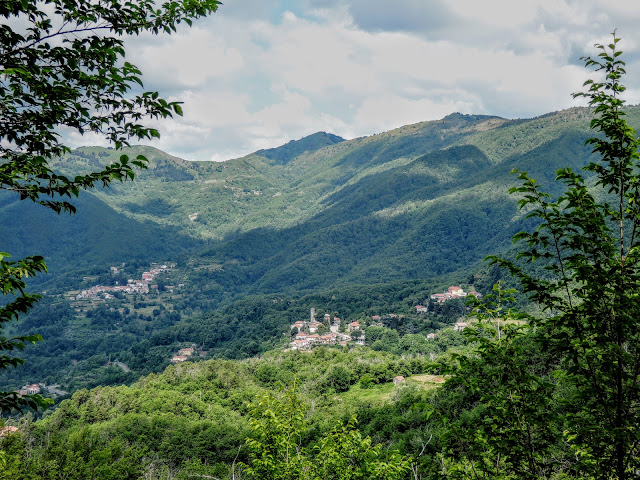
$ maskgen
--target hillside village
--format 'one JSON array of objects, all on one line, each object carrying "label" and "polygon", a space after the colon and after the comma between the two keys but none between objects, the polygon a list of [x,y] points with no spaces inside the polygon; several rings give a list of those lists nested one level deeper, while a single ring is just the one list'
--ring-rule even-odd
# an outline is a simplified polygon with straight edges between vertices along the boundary
[{"label": "hillside village", "polygon": [[195,344],[190,344],[189,346],[178,349],[176,356],[175,354],[171,359],[171,363],[179,363],[184,362],[190,359],[196,355],[200,357],[206,357],[208,352],[204,350],[197,348]]},{"label": "hillside village", "polygon": [[[483,295],[476,291],[475,290],[467,293],[459,286],[450,286],[447,292],[437,293],[430,295],[430,299],[438,303],[444,303],[449,300],[457,298],[465,298],[470,295],[480,299]],[[416,309],[419,307],[417,305]]]},{"label": "hillside village", "polygon": [[20,396],[40,394],[45,394],[52,397],[55,397],[68,394],[67,392],[59,389],[59,385],[47,385],[43,383],[35,383],[29,384],[23,386],[15,392]]},{"label": "hillside village", "polygon": [[[353,339],[348,333],[355,330],[359,330],[360,326],[358,321],[354,321],[346,326],[346,333],[339,332],[341,324],[341,319],[336,316],[332,316],[328,314],[324,314],[324,322],[317,321],[315,317],[315,309],[311,308],[309,321],[298,321],[290,326],[292,333],[295,333],[295,339],[290,342],[289,346],[291,350],[311,350],[314,346],[325,345],[334,345],[338,344],[344,346]],[[364,345],[364,335],[357,340],[358,344]],[[327,329],[326,324],[329,324],[328,331],[323,334],[318,332]]]},{"label": "hillside village", "polygon": [[[374,315],[349,322],[336,314],[322,313],[317,317],[315,308],[311,308],[308,318],[296,321],[290,325],[291,338],[284,349],[308,352],[319,346],[367,346],[366,330],[372,326],[384,327],[390,321],[400,320],[406,315],[394,313],[389,313],[382,315]],[[126,285],[96,285],[81,291],[72,299],[95,303],[114,299],[117,293],[128,294],[149,294],[158,276],[168,273],[174,267],[166,264],[151,264],[150,268],[142,272],[139,279],[128,278]],[[418,304],[413,307],[418,319],[424,315],[426,320],[436,305],[444,305],[448,300],[463,299],[470,295],[480,299],[483,295],[473,289],[467,293],[461,286],[449,286],[446,292],[433,293],[427,296],[427,306]],[[209,354],[195,343],[184,343],[167,359],[174,364],[204,358]],[[21,395],[44,393],[54,397],[68,394],[58,389],[56,385],[47,386],[43,383],[26,384],[17,391]],[[453,325],[453,331],[460,332],[469,325],[461,319]],[[105,366],[114,365],[119,366],[125,372],[129,371],[128,367],[122,363],[109,361]],[[436,340],[437,332],[424,333],[426,340]],[[122,277],[119,267],[111,267],[111,275]],[[167,290],[175,288],[167,285]]]},{"label": "hillside village", "polygon": [[[77,300],[86,299],[97,300],[101,297],[106,300],[114,299],[114,293],[121,292],[121,293],[130,294],[134,293],[145,294],[149,293],[150,285],[158,275],[167,272],[172,268],[166,265],[160,265],[142,273],[140,280],[128,279],[126,285],[105,286],[101,285],[97,285],[82,291],[74,298]],[[111,266],[111,273],[114,275],[120,273],[117,267]]]},{"label": "hillside village", "polygon": [[[427,296],[426,305],[414,305],[415,315],[407,315],[408,312],[377,314],[346,320],[334,312],[317,314],[315,308],[311,308],[307,318],[295,321],[289,325],[290,337],[285,346],[285,350],[293,350],[308,352],[319,346],[362,346],[369,345],[367,332],[370,327],[387,327],[391,324],[409,321],[421,323],[428,322],[438,314],[437,309],[453,299],[462,299],[470,295],[481,298],[481,294],[471,288],[468,294],[461,286],[449,286],[446,292],[433,293]],[[159,276],[168,273],[175,267],[171,264],[151,264],[150,268],[141,273],[138,279],[128,278],[122,274],[121,267],[111,267],[111,275],[121,282],[126,278],[126,285],[96,285],[78,292],[74,292],[67,298],[77,301],[76,311],[82,313],[82,303],[86,308],[115,299],[123,299],[122,295],[143,295],[152,293]],[[208,351],[196,343],[184,342],[172,352],[165,351],[163,355],[167,362],[174,364],[207,358]],[[19,390],[24,394],[46,389],[55,396],[65,395],[63,390],[52,390],[37,381],[33,384],[25,385]],[[110,312],[118,309],[121,313],[139,304],[130,297],[126,301],[131,303],[118,306],[112,302]],[[155,303],[150,306],[146,305],[140,307],[148,310],[137,310],[149,316],[139,321],[140,312],[136,314],[136,321],[146,322],[151,319],[151,310],[159,305]],[[438,335],[437,329],[430,329],[426,324],[423,333],[426,340],[435,340]],[[452,326],[455,333],[464,330],[468,325],[464,318],[459,318]],[[131,370],[127,364],[117,361],[109,362],[102,366],[118,366],[125,374]],[[167,285],[161,290],[167,294],[176,287]],[[369,341],[375,343],[375,336]]]},{"label": "hillside village", "polygon": [[[349,342],[353,345],[366,345],[366,336],[363,325],[358,320],[345,324],[342,333],[340,329],[342,320],[338,317],[325,314],[322,322],[316,320],[315,309],[311,307],[309,320],[299,320],[289,326],[294,339],[288,343],[287,350],[311,351],[315,346],[330,345],[337,345],[346,346]],[[482,294],[474,290],[467,293],[459,286],[450,286],[446,292],[430,294],[429,300],[437,304],[443,304],[449,300],[468,297],[470,295],[478,299],[482,298]],[[459,332],[467,328],[468,322],[458,321],[453,326],[454,331]],[[429,307],[418,304],[414,307],[417,314],[425,314],[429,313]],[[370,325],[382,326],[382,317],[378,315],[372,315]],[[430,333],[424,336],[428,340],[436,339],[436,333]],[[384,316],[390,318],[398,318],[398,314],[390,313]]]}]

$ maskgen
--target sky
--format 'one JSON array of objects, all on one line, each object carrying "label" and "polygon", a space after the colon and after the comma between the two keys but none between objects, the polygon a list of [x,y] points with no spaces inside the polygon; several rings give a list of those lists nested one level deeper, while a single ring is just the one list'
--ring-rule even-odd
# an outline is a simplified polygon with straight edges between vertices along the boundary
[{"label": "sky", "polygon": [[[169,36],[141,36],[126,40],[127,60],[141,68],[146,90],[158,90],[166,99],[183,101],[184,116],[158,123],[162,138],[149,144],[184,159],[222,161],[283,144],[321,130],[349,139],[378,133],[409,124],[441,118],[453,112],[495,115],[507,118],[529,118],[585,103],[573,99],[571,93],[581,90],[583,82],[596,74],[584,68],[583,55],[597,55],[595,43],[609,43],[616,28],[627,65],[627,102],[640,104],[640,0],[224,0],[217,13]],[[98,139],[71,137],[72,146],[103,143]]]}]

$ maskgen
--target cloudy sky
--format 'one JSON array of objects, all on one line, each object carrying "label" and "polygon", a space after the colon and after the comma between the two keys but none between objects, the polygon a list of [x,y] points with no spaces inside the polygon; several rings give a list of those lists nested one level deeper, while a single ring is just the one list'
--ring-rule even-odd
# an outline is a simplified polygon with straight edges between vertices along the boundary
[{"label": "cloudy sky", "polygon": [[194,160],[226,160],[323,130],[349,138],[367,135],[416,122],[440,118],[452,112],[498,115],[509,118],[528,118],[577,104],[570,96],[590,76],[579,57],[595,54],[594,43],[611,41],[610,33],[617,28],[627,63],[628,102],[640,103],[640,1],[634,0],[226,0],[217,13],[172,36],[144,37],[128,40],[127,59],[142,68],[146,89],[157,89],[167,98],[184,100],[184,117],[160,124],[162,138],[152,144],[175,155]]}]

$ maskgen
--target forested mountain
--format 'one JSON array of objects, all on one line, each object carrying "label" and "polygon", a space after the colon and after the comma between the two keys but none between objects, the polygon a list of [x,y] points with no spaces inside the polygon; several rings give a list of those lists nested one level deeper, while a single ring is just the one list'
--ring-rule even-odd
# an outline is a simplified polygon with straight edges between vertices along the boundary
[{"label": "forested mountain", "polygon": [[[230,292],[296,292],[352,284],[370,284],[407,279],[433,279],[444,274],[472,272],[485,255],[507,249],[512,235],[524,226],[508,190],[515,182],[510,173],[513,168],[525,170],[544,184],[551,184],[555,169],[565,164],[579,169],[589,160],[589,148],[583,145],[588,133],[589,112],[584,109],[572,109],[529,120],[507,120],[494,117],[453,114],[441,120],[415,124],[373,136],[346,141],[324,132],[282,146],[221,163],[183,161],[148,147],[134,147],[128,154],[144,154],[151,160],[150,169],[141,172],[136,182],[122,184],[85,196],[77,218],[70,219],[37,213],[27,205],[3,204],[0,217],[7,229],[7,249],[16,254],[45,253],[57,273],[70,266],[69,252],[73,252],[74,266],[148,257],[149,261],[192,258],[221,266],[212,278]],[[117,159],[118,152],[100,148],[82,148],[56,163],[56,168],[71,175]],[[638,108],[628,109],[632,124],[640,118]]]},{"label": "forested mountain", "polygon": [[[27,350],[27,367],[6,374],[1,384],[14,389],[30,379],[62,382],[68,389],[108,382],[100,367],[110,357],[127,359],[134,372],[110,369],[108,383],[129,380],[142,373],[163,369],[178,342],[197,342],[213,356],[241,358],[272,349],[293,322],[314,306],[353,319],[389,312],[407,313],[439,288],[462,282],[486,293],[501,272],[487,271],[481,260],[487,255],[509,251],[512,235],[527,225],[507,190],[517,181],[510,173],[513,168],[524,170],[553,190],[554,170],[566,164],[579,169],[591,156],[585,144],[591,112],[585,109],[572,109],[529,120],[507,120],[495,117],[453,114],[441,120],[415,124],[373,136],[349,140],[321,132],[279,147],[221,163],[185,161],[149,147],[136,147],[123,151],[131,156],[143,154],[150,159],[149,169],[141,171],[134,181],[80,195],[77,215],[57,215],[5,195],[0,206],[0,220],[5,227],[4,248],[15,257],[44,253],[51,273],[36,277],[33,290],[46,290],[50,297],[23,326],[46,335],[49,341]],[[81,291],[104,279],[113,283],[138,276],[154,262],[175,265],[165,284],[185,285],[178,291],[154,292],[152,298],[129,297],[98,304],[73,303],[62,308]],[[89,146],[55,162],[55,168],[71,177],[117,160],[121,152]],[[634,106],[627,111],[632,124],[640,124],[640,109]],[[126,264],[119,277],[109,277],[109,268]],[[415,331],[429,332],[438,327],[438,322]],[[17,323],[15,333],[24,331]]]},{"label": "forested mountain", "polygon": [[[51,273],[37,277],[35,288],[59,295],[91,286],[91,278],[101,278],[115,265],[126,263],[133,278],[152,262],[174,262],[176,282],[186,285],[179,295],[145,303],[134,299],[118,307],[122,318],[100,323],[94,310],[83,308],[78,319],[64,320],[69,327],[48,333],[59,339],[32,350],[32,355],[50,355],[45,363],[31,362],[48,379],[61,363],[94,355],[140,358],[158,346],[168,351],[139,366],[144,371],[166,365],[170,344],[197,336],[218,355],[245,356],[269,349],[286,329],[294,310],[284,308],[269,321],[247,311],[255,310],[243,296],[250,294],[259,305],[261,295],[283,295],[291,299],[340,291],[343,305],[333,305],[335,312],[372,315],[385,308],[406,309],[427,299],[429,290],[460,282],[488,290],[496,276],[482,274],[484,256],[509,250],[512,236],[526,225],[507,189],[515,183],[511,169],[525,170],[551,189],[555,169],[565,165],[580,169],[591,156],[585,144],[590,116],[587,109],[572,109],[529,120],[507,120],[494,117],[453,114],[441,120],[412,125],[364,138],[348,140],[322,132],[278,147],[221,163],[184,161],[149,147],[134,147],[123,153],[148,156],[151,165],[132,181],[81,195],[76,216],[56,215],[6,195],[0,207],[0,220],[5,227],[4,249],[16,257],[44,253]],[[55,168],[71,177],[116,160],[121,152],[95,147],[78,149],[55,163]],[[383,297],[390,287],[406,293],[406,305]],[[156,332],[151,343],[134,353],[123,353]],[[640,108],[627,109],[632,124],[640,124]],[[151,311],[162,306],[161,315],[151,320]],[[310,300],[296,309],[307,310],[314,302]]]},{"label": "forested mountain", "polygon": [[[8,461],[0,478],[39,477],[47,472],[53,478],[84,478],[100,470],[100,478],[182,478],[230,475],[237,466],[247,475],[255,452],[246,438],[260,439],[260,422],[267,404],[280,413],[288,397],[277,397],[280,384],[300,389],[297,417],[306,418],[297,431],[310,470],[322,467],[315,457],[338,430],[341,438],[358,438],[358,451],[367,451],[370,440],[360,435],[351,416],[356,414],[362,434],[385,446],[384,453],[369,462],[387,461],[406,474],[409,464],[424,478],[437,478],[444,469],[456,478],[456,468],[473,466],[475,450],[458,464],[456,449],[465,449],[467,435],[484,416],[485,399],[455,382],[440,390],[437,386],[465,353],[482,341],[482,331],[470,346],[456,324],[467,311],[462,300],[439,305],[428,301],[429,295],[455,283],[487,293],[502,273],[481,263],[486,254],[510,255],[512,235],[534,224],[520,212],[507,190],[518,182],[510,172],[524,169],[556,195],[555,170],[566,165],[578,170],[590,161],[590,110],[572,109],[525,121],[458,114],[351,141],[323,132],[278,147],[220,163],[184,161],[149,147],[132,147],[123,153],[148,156],[151,164],[131,182],[80,195],[76,216],[56,216],[33,205],[2,196],[0,219],[5,227],[5,248],[15,256],[45,254],[52,272],[31,287],[48,290],[42,302],[9,332],[42,333],[46,340],[25,351],[26,365],[3,375],[0,387],[15,388],[27,382],[42,382],[76,394],[41,422],[11,420],[22,432],[3,441]],[[280,352],[294,334],[289,325],[308,317],[311,308],[320,316],[339,317],[342,332],[347,322],[362,322],[368,346],[321,347],[309,352]],[[57,170],[71,176],[114,161],[122,152],[88,146],[54,162]],[[559,359],[539,351],[531,338],[515,333],[512,338],[514,361],[530,365],[541,378],[550,379]],[[93,285],[119,286],[150,273],[151,265],[165,264],[148,291],[92,297],[85,293]],[[458,382],[497,379],[507,358],[485,364],[474,353]],[[561,441],[560,426],[540,435],[563,469],[571,470],[573,452]],[[188,345],[196,352],[189,363],[167,367],[178,350]],[[640,125],[640,106],[626,109],[631,125]],[[545,415],[559,415],[564,404],[557,401]],[[414,305],[429,302],[429,314],[418,313]],[[526,394],[531,376],[516,386]],[[533,393],[552,384],[532,382]]]}]

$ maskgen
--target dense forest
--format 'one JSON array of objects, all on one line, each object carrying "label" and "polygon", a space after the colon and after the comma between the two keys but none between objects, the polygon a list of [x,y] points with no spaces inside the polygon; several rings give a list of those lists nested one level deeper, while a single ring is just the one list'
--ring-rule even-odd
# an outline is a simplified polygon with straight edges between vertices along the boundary
[{"label": "dense forest", "polygon": [[[270,442],[279,432],[277,425],[268,425],[267,440],[252,420],[262,420],[259,404],[267,396],[283,403],[291,401],[290,392],[296,391],[295,407],[301,416],[301,425],[297,427],[295,445],[304,445],[311,462],[318,447],[337,425],[350,425],[372,444],[382,445],[381,457],[388,461],[390,455],[397,454],[420,472],[421,477],[440,470],[439,462],[452,462],[454,456],[442,456],[443,447],[456,448],[455,441],[447,436],[443,421],[445,416],[466,411],[465,422],[455,427],[461,429],[482,419],[477,396],[460,395],[459,387],[438,387],[445,364],[434,362],[419,353],[400,356],[359,347],[348,352],[322,348],[309,352],[272,353],[244,361],[215,360],[172,366],[159,375],[151,375],[128,387],[105,387],[80,391],[41,421],[35,423],[27,415],[17,424],[20,433],[8,436],[2,443],[9,460],[1,478],[169,478],[188,478],[193,474],[225,476],[233,466],[243,473],[255,452],[247,438]],[[394,386],[393,379],[399,375],[407,379]],[[539,368],[548,367],[548,359],[540,359]],[[462,339],[458,352],[468,348]],[[290,420],[287,416],[277,419],[283,423]]]},{"label": "dense forest", "polygon": [[[492,162],[475,147],[448,149],[387,170],[378,184],[354,182],[321,201],[333,207],[279,233],[262,229],[236,232],[220,240],[193,238],[171,256],[167,248],[128,257],[116,250],[101,261],[65,265],[59,274],[41,284],[48,293],[9,333],[36,332],[47,338],[22,354],[27,363],[2,375],[6,389],[34,382],[57,386],[56,407],[7,417],[1,441],[3,469],[0,478],[423,478],[605,478],[598,473],[615,469],[616,454],[588,425],[607,425],[607,419],[584,409],[590,378],[580,374],[582,351],[575,351],[579,362],[572,366],[563,353],[568,325],[558,330],[546,312],[563,312],[566,294],[548,295],[567,287],[566,280],[554,280],[565,259],[553,260],[546,236],[519,234],[533,249],[504,246],[488,265],[444,249],[443,270],[408,247],[386,261],[393,266],[374,275],[348,277],[344,263],[358,259],[348,242],[364,245],[359,269],[391,247],[376,243],[378,238],[393,238],[393,231],[361,228],[387,206],[385,198],[417,194],[394,175],[436,162],[461,164],[495,178]],[[292,337],[291,323],[308,318],[310,309],[341,317],[343,323],[360,322],[367,346],[346,345],[314,348],[309,351],[283,351]],[[515,204],[484,213],[515,219],[506,232],[529,228],[543,220],[551,233],[569,221],[584,221],[569,209],[565,217],[545,217],[544,209],[561,212],[524,173],[515,191],[530,202],[528,218],[514,214]],[[439,212],[454,224],[433,222],[426,238],[453,238],[450,227],[467,234],[457,247],[482,246],[480,251],[491,252],[472,219],[482,204],[461,210],[457,201],[451,210]],[[158,262],[171,265],[149,284],[149,292],[79,300],[79,293],[96,285],[115,287],[140,276]],[[485,293],[483,301],[475,304],[456,299],[440,303],[430,297],[453,283]],[[307,251],[310,237],[323,268],[296,266],[296,251]],[[190,344],[203,354],[172,366],[172,354]],[[429,190],[429,182],[416,184],[426,196],[449,195],[460,190]],[[329,233],[348,224],[353,238],[340,247],[341,233]],[[566,174],[568,186],[584,194],[579,178]],[[584,295],[585,281],[570,287],[569,295]],[[407,227],[395,240],[407,243],[414,233]],[[401,280],[387,273],[395,270],[414,273]],[[575,239],[563,249],[592,246]],[[566,265],[584,273],[577,256]],[[615,375],[602,369],[598,385]],[[146,241],[171,239],[152,232]],[[612,353],[598,353],[595,342],[590,348],[601,359]],[[290,270],[271,271],[280,262]],[[365,250],[372,238],[379,249]],[[549,259],[547,264],[530,263],[537,258]],[[525,294],[509,291],[518,284]],[[594,220],[597,209],[584,211]],[[583,154],[576,167],[591,158]],[[398,186],[385,196],[385,186]]]},{"label": "dense forest", "polygon": [[[6,226],[6,252],[0,252],[0,372],[0,479],[258,479],[262,480],[627,479],[639,476],[640,374],[640,141],[632,125],[640,125],[640,107],[624,108],[622,78],[625,73],[617,36],[584,63],[605,75],[578,92],[590,105],[527,120],[458,114],[351,141],[324,132],[227,162],[193,164],[148,147],[130,147],[129,142],[159,137],[157,130],[138,123],[143,118],[169,118],[183,113],[179,102],[163,100],[157,92],[131,93],[132,84],[143,86],[136,67],[124,61],[123,34],[169,33],[217,10],[216,0],[196,0],[149,9],[152,3],[59,3],[52,13],[31,2],[8,2],[0,15],[31,23],[24,32],[0,27],[3,115],[0,125],[0,222]],[[89,147],[71,151],[55,130],[60,127],[106,135],[116,149]],[[83,33],[54,46],[42,40],[70,33]],[[55,15],[70,32],[54,31],[49,15]],[[62,220],[46,213],[74,213]]]}]

